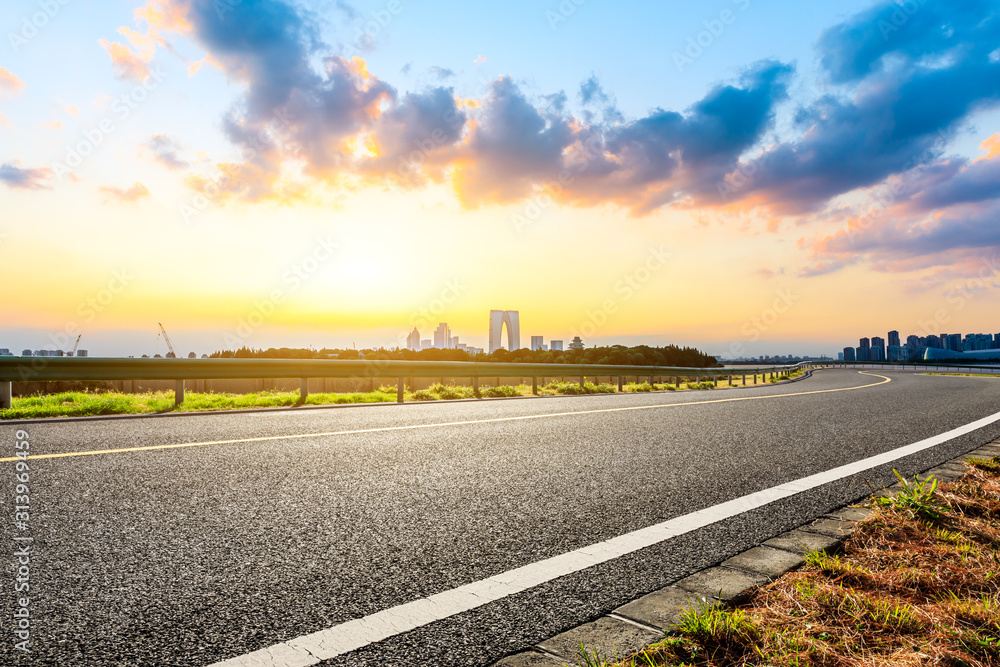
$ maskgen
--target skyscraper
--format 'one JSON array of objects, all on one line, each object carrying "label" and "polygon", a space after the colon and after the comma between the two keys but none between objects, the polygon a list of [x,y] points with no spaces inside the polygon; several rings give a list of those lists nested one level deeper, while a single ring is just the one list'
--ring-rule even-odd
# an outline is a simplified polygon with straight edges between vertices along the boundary
[{"label": "skyscraper", "polygon": [[845,347],[843,353],[843,357],[844,361],[851,362],[856,361],[855,349],[851,347]]},{"label": "skyscraper", "polygon": [[543,349],[544,345],[544,340],[543,336],[530,336],[530,350],[539,350]]},{"label": "skyscraper", "polygon": [[415,351],[421,349],[421,341],[419,332],[416,327],[412,331],[407,338],[407,348]]},{"label": "skyscraper", "polygon": [[440,323],[434,333],[434,347],[440,349],[450,349],[451,341],[451,333],[447,323]]},{"label": "skyscraper", "polygon": [[869,354],[869,361],[886,361],[886,349],[885,340],[880,337],[873,337],[871,340],[871,346]]},{"label": "skyscraper", "polygon": [[894,330],[888,332],[888,346],[892,347],[895,346],[901,346],[900,335],[898,331]]},{"label": "skyscraper", "polygon": [[857,361],[870,361],[870,340],[867,338],[861,338],[858,350],[859,349],[860,351],[857,356]]}]

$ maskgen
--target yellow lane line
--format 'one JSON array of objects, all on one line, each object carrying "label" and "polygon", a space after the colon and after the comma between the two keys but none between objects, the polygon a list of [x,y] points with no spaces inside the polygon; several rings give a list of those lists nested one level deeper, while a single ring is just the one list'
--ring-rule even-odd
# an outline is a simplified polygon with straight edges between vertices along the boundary
[{"label": "yellow lane line", "polygon": [[[763,400],[858,390],[882,385],[893,381],[887,377],[859,371],[860,374],[881,378],[884,381],[861,386],[773,395],[731,398],[668,404],[612,408],[488,419],[385,427],[317,433],[298,434],[174,444],[98,450],[90,450],[49,454],[29,455],[27,459],[38,460],[133,452],[138,452],[218,445],[312,438],[423,429],[464,425],[470,425],[591,414],[679,407],[732,402]],[[0,458],[0,462],[12,462],[22,460],[17,457]]]}]

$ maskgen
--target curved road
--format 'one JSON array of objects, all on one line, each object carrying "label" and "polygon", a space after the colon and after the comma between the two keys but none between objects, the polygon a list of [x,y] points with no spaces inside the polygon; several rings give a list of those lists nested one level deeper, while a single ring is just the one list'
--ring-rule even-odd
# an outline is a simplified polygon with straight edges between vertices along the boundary
[{"label": "curved road", "polygon": [[[760,389],[354,407],[335,409],[0,425],[0,484],[5,500],[14,498],[15,432],[26,430],[31,444],[30,525],[26,532],[14,529],[11,503],[1,529],[4,544],[31,535],[31,653],[15,651],[10,619],[14,609],[15,545],[1,556],[8,565],[0,664],[147,665],[205,665],[234,658],[552,558],[706,508],[924,440],[1000,412],[1000,380],[827,370],[801,382]],[[889,484],[893,465],[906,473],[922,470],[1000,437],[999,421],[924,451],[563,576],[326,660],[307,663],[329,665],[483,665],[596,616],[866,494],[870,484]]]}]

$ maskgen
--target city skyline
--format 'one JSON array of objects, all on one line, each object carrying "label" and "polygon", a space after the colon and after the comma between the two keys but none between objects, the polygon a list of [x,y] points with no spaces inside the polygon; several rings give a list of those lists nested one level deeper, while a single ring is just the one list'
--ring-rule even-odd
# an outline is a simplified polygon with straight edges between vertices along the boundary
[{"label": "city skyline", "polygon": [[144,352],[155,346],[155,322],[164,321],[180,346],[200,350],[246,345],[401,345],[423,311],[459,330],[480,330],[479,314],[494,304],[517,303],[524,317],[567,340],[575,333],[595,344],[683,344],[724,355],[835,353],[857,330],[941,324],[949,330],[980,331],[998,308],[997,167],[1000,163],[1000,104],[992,4],[921,4],[912,18],[891,1],[847,0],[802,11],[798,3],[725,2],[727,21],[705,4],[647,4],[631,12],[587,2],[568,14],[523,0],[465,10],[493,30],[456,32],[447,3],[406,5],[380,24],[384,3],[270,0],[217,5],[209,0],[111,0],[97,13],[78,3],[56,3],[40,23],[17,2],[0,7],[0,22],[10,27],[0,68],[0,205],[0,275],[5,283],[4,347],[37,349],[75,324],[94,354]]},{"label": "city skyline", "polygon": [[[939,359],[948,359],[950,354],[955,358],[994,358],[1000,361],[1000,333],[993,334],[975,333],[938,333],[921,336],[914,334],[907,335],[904,343],[898,330],[888,331],[888,340],[878,336],[860,338],[858,347],[846,346],[838,356],[840,360],[853,362],[878,361],[894,362],[923,360],[928,350],[937,350],[927,358]],[[990,350],[995,351],[995,358],[989,355]]]}]

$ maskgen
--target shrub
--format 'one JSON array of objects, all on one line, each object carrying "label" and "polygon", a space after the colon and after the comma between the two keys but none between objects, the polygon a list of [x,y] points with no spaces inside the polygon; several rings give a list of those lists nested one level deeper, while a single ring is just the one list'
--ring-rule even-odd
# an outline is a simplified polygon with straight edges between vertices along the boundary
[{"label": "shrub", "polygon": [[419,401],[430,401],[437,400],[437,396],[436,396],[428,390],[418,390],[412,394],[412,400]]}]

